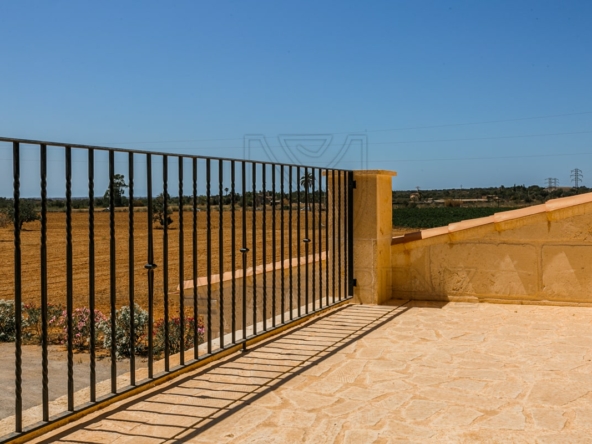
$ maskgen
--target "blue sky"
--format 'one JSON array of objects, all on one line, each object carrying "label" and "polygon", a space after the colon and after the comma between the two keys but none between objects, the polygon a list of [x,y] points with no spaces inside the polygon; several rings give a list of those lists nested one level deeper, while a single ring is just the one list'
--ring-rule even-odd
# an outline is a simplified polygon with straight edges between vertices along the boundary
[{"label": "blue sky", "polygon": [[[356,152],[343,157],[340,168],[393,169],[400,174],[394,181],[394,189],[421,189],[532,184],[543,185],[545,177],[558,177],[560,185],[570,185],[570,171],[577,167],[584,172],[584,185],[592,186],[592,56],[592,1],[516,1],[254,2],[8,1],[0,1],[0,51],[2,55],[0,115],[0,136],[60,141],[239,158],[244,157],[244,135],[264,136],[272,149],[279,150],[278,135],[333,137],[329,150],[339,152],[348,133],[366,136],[369,162],[362,166]],[[323,159],[300,157],[303,162],[323,166]],[[265,159],[265,152],[252,150],[251,157]]]}]

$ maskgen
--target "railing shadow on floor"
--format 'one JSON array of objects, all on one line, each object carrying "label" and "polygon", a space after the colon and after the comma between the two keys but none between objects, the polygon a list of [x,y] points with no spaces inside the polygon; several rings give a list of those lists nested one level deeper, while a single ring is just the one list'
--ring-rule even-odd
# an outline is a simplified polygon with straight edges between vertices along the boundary
[{"label": "railing shadow on floor", "polygon": [[410,309],[405,303],[397,306],[379,306],[347,305],[270,339],[245,352],[227,358],[144,394],[123,402],[116,407],[70,426],[63,431],[48,438],[40,437],[38,443],[63,442],[94,442],[98,439],[108,441],[108,436],[115,431],[118,436],[172,443],[180,443],[194,438],[302,373],[332,356]]}]

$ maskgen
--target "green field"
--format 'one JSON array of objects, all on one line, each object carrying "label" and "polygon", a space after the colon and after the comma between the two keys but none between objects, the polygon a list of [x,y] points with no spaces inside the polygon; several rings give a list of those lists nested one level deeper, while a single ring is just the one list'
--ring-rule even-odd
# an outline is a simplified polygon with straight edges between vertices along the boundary
[{"label": "green field", "polygon": [[435,207],[433,208],[395,208],[393,211],[393,226],[398,227],[421,228],[430,228],[448,225],[448,224],[465,220],[490,216],[496,213],[515,209],[517,208],[497,207]]}]

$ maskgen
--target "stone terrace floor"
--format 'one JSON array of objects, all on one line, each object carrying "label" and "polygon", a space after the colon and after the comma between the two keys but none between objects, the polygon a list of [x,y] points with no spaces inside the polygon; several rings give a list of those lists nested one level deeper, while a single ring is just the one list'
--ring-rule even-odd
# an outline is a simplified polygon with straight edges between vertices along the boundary
[{"label": "stone terrace floor", "polygon": [[63,429],[52,432],[35,442],[125,443],[130,442],[273,443],[506,442],[575,443],[592,441],[592,308],[449,303],[445,304],[393,304],[389,306],[347,306],[259,345],[247,353],[232,356],[87,417]]}]

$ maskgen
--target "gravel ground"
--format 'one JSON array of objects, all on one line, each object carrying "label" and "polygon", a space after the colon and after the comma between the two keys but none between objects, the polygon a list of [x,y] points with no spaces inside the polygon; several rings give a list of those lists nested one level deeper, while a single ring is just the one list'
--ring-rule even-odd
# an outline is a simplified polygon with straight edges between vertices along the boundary
[{"label": "gravel ground", "polygon": [[[41,347],[34,345],[23,345],[22,350],[23,410],[24,410],[42,403],[42,370]],[[14,415],[15,409],[15,348],[14,343],[0,343],[0,419]],[[67,394],[67,354],[63,346],[50,346],[48,351],[49,371],[49,397],[50,401]],[[74,358],[74,387],[76,391],[89,385],[90,381],[89,353],[75,353]],[[96,380],[99,382],[110,378],[110,370],[111,362],[109,358],[96,360]],[[117,371],[119,375],[129,371],[129,360],[122,360],[117,362]],[[146,367],[140,358],[136,358],[136,367]]]}]

